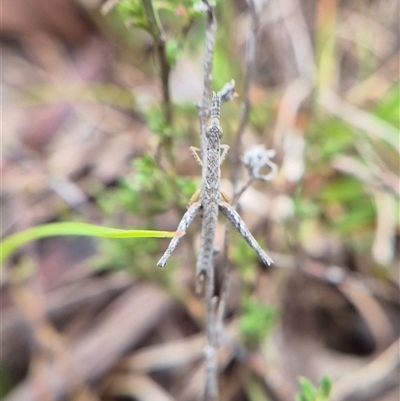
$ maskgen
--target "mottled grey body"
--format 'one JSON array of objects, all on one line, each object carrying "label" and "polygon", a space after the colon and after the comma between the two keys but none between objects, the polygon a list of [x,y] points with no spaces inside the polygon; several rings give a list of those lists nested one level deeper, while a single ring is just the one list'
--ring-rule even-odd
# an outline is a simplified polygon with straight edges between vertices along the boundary
[{"label": "mottled grey body", "polygon": [[203,207],[203,215],[201,235],[200,251],[196,265],[197,274],[201,274],[209,269],[213,261],[215,235],[217,226],[219,205],[221,198],[220,183],[221,171],[220,167],[221,161],[220,148],[220,140],[223,131],[219,124],[220,112],[220,96],[213,92],[211,115],[211,124],[206,133],[206,151],[203,158],[202,185],[200,196],[201,203]]}]

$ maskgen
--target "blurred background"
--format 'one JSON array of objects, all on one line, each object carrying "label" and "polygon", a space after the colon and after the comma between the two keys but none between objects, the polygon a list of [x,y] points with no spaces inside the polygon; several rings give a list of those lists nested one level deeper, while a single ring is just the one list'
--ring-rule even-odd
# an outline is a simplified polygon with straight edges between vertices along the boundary
[{"label": "blurred background", "polygon": [[[234,78],[238,97],[223,107],[221,124],[231,151],[223,165],[223,189],[232,196],[231,173],[237,170],[241,184],[249,178],[237,155],[258,143],[275,150],[278,173],[273,182],[253,184],[241,197],[240,213],[259,242],[272,256],[276,264],[266,269],[240,237],[233,232],[229,239],[230,293],[225,322],[228,339],[220,351],[219,361],[221,401],[291,401],[302,392],[301,401],[327,400],[317,395],[320,381],[325,375],[332,380],[331,401],[399,401],[400,300],[399,295],[399,125],[400,103],[399,76],[399,2],[395,0],[251,0],[216,3],[218,25],[212,85],[215,91]],[[191,196],[200,184],[201,171],[187,148],[200,145],[196,102],[201,101],[203,76],[204,19],[199,1],[152,2],[163,33],[162,42],[148,24],[139,0],[108,1],[90,0],[2,0],[2,149],[1,228],[3,237],[38,224],[61,221],[79,221],[119,228],[175,230]],[[61,400],[150,401],[197,400],[203,389],[204,308],[194,291],[195,260],[199,244],[200,218],[183,239],[164,271],[155,266],[169,242],[159,239],[101,240],[78,237],[45,239],[24,247],[7,263],[1,277],[1,367],[0,394],[6,401]],[[246,98],[252,106],[239,149],[236,140]],[[223,257],[216,255],[217,291],[221,287]],[[225,220],[221,219],[217,234],[217,246],[223,249]],[[249,67],[248,45],[255,45],[255,60]],[[306,377],[310,386],[300,389],[299,377]],[[246,96],[246,75],[251,83]]]}]

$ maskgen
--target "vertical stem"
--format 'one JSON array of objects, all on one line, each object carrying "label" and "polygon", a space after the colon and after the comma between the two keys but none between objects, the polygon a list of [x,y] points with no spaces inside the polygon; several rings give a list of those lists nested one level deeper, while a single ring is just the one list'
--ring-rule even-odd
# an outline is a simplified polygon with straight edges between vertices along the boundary
[{"label": "vertical stem", "polygon": [[143,5],[149,27],[149,30],[155,42],[156,51],[161,73],[161,77],[163,100],[163,105],[166,122],[170,125],[172,124],[172,113],[169,82],[170,68],[166,53],[166,43],[164,34],[157,15],[154,10],[151,0],[142,0]]},{"label": "vertical stem", "polygon": [[171,126],[172,124],[172,112],[170,94],[169,79],[170,71],[170,67],[166,56],[165,41],[157,43],[157,53],[161,68],[161,75],[162,87],[163,101],[164,113],[167,124]]},{"label": "vertical stem", "polygon": [[214,295],[214,270],[213,267],[208,281],[208,275],[206,278],[206,292],[205,296],[206,300],[206,304],[207,318],[206,317],[207,344],[205,350],[205,365],[206,373],[204,395],[204,401],[216,401],[219,399],[218,392],[218,354],[217,356],[218,342],[216,320],[217,299]]},{"label": "vertical stem", "polygon": [[[213,56],[214,56],[215,40],[217,26],[217,22],[215,17],[214,10],[208,0],[202,0],[206,8],[206,23],[205,42],[204,67],[204,79],[202,101],[200,106],[199,115],[201,134],[201,145],[202,149],[206,149],[206,128],[207,120],[209,116],[211,93],[212,72]],[[203,153],[203,169],[204,167],[204,152]]]},{"label": "vertical stem", "polygon": [[240,164],[240,156],[242,152],[242,139],[249,117],[251,110],[250,89],[254,74],[254,69],[256,53],[256,42],[259,24],[259,14],[261,10],[257,12],[254,0],[247,0],[251,15],[252,26],[246,40],[246,74],[245,79],[244,102],[243,109],[239,126],[236,135],[235,145],[233,149],[233,166],[231,179],[233,187],[235,193],[237,189],[237,184],[240,177],[240,170],[238,167]]}]

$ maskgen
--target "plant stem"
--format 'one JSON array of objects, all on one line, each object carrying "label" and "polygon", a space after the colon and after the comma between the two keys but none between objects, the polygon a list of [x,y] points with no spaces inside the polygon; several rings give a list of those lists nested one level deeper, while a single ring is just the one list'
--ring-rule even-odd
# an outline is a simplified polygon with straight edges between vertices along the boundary
[{"label": "plant stem", "polygon": [[233,165],[231,181],[235,192],[236,192],[238,181],[240,178],[240,156],[242,152],[242,139],[251,111],[250,88],[254,75],[256,52],[256,43],[259,25],[259,18],[261,10],[257,10],[254,0],[247,0],[251,17],[252,24],[246,40],[246,70],[243,106],[243,108],[239,126],[236,135],[232,158],[233,160]]},{"label": "plant stem", "polygon": [[164,113],[167,124],[172,125],[172,111],[170,95],[169,78],[171,68],[168,61],[166,51],[166,43],[165,36],[157,15],[154,10],[153,5],[151,0],[142,0],[149,28],[149,31],[155,42],[156,52],[160,68],[162,88]]},{"label": "plant stem", "polygon": [[[212,72],[213,56],[214,56],[215,40],[217,25],[213,7],[208,0],[203,0],[203,2],[206,7],[206,23],[205,42],[204,67],[204,81],[202,99],[199,112],[199,116],[201,133],[201,148],[206,149],[206,128],[207,120],[209,116],[211,93]],[[204,153],[203,155],[203,167],[204,165]]]}]

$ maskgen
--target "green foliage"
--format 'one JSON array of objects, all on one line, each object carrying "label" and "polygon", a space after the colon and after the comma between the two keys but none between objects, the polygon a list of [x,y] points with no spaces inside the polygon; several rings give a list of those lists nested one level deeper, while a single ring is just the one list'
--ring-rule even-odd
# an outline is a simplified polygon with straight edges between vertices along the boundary
[{"label": "green foliage", "polygon": [[337,118],[330,118],[325,115],[322,116],[311,124],[307,145],[307,150],[308,160],[311,160],[310,168],[318,167],[320,162],[327,162],[331,160],[340,153],[344,153],[350,150],[353,146],[357,133],[346,124]]},{"label": "green foliage", "polygon": [[[332,180],[328,185],[323,188],[320,194],[320,199],[323,209],[327,211],[325,215],[332,229],[342,235],[350,234],[369,227],[373,227],[376,216],[375,208],[369,196],[365,191],[364,186],[357,180],[351,177],[339,177],[335,180]],[[329,216],[330,209],[332,211]]]},{"label": "green foliage", "polygon": [[[166,103],[149,108],[146,113],[147,122],[151,131],[155,133],[159,142],[158,153],[156,158],[146,155],[133,161],[134,175],[130,178],[123,178],[120,182],[118,187],[109,191],[98,198],[98,203],[106,213],[115,218],[115,214],[119,212],[123,215],[130,214],[152,226],[153,217],[178,206],[183,208],[195,191],[197,186],[193,180],[179,177],[175,170],[174,159],[174,143],[180,136],[183,129],[177,118],[179,107]],[[203,15],[199,6],[202,2],[192,0],[184,2],[175,0],[165,1],[152,1],[150,9],[142,0],[122,0],[117,8],[119,17],[129,29],[141,29],[149,33],[157,44],[161,39],[165,44],[165,53],[167,60],[168,68],[174,67],[181,56],[183,45],[187,38],[187,32],[195,20]],[[150,265],[154,264],[154,255],[160,252],[160,246],[156,241],[145,240],[135,243],[121,242],[117,244],[109,244],[104,249],[103,260],[98,264],[98,268],[117,269],[130,268],[138,276],[148,278],[156,269],[144,269]],[[170,121],[172,110],[174,114],[174,130]],[[184,120],[188,120],[188,112],[185,112]],[[197,123],[197,115],[193,115],[195,119]]]},{"label": "green foliage", "polygon": [[385,121],[394,125],[395,127],[400,128],[400,82],[398,82],[378,104],[375,108],[374,113],[375,115]]},{"label": "green foliage", "polygon": [[339,176],[335,179],[332,179],[329,183],[329,185],[325,186],[320,193],[319,197],[321,201],[327,204],[339,202],[342,203],[350,203],[355,200],[359,199],[360,196],[365,194],[362,184],[357,180],[351,177]]},{"label": "green foliage", "polygon": [[329,401],[329,399],[332,387],[332,380],[327,377],[323,377],[320,382],[318,387],[316,387],[305,377],[300,378],[300,383],[301,389],[300,394],[296,396],[296,401]]},{"label": "green foliage", "polygon": [[120,14],[122,19],[126,24],[134,26],[138,28],[141,28],[147,31],[150,29],[147,22],[143,5],[143,2],[140,0],[122,0],[118,6],[118,10]]},{"label": "green foliage", "polygon": [[[336,235],[346,242],[356,253],[364,252],[370,248],[374,237],[377,218],[376,206],[372,186],[359,178],[334,169],[332,162],[342,160],[344,155],[349,157],[349,161],[357,163],[373,176],[374,172],[379,169],[397,171],[399,167],[398,151],[385,141],[371,138],[360,129],[318,110],[310,121],[310,127],[307,133],[305,154],[306,168],[304,177],[294,194],[295,214],[293,227],[298,232],[288,232],[289,238],[298,239],[304,244],[306,231],[310,239],[315,238],[315,229]],[[388,92],[369,113],[381,120],[383,124],[399,125],[399,85]],[[392,132],[389,125],[388,133]],[[291,226],[286,226],[289,231]]]},{"label": "green foliage", "polygon": [[102,254],[94,261],[94,267],[96,271],[122,270],[131,272],[138,279],[160,282],[164,279],[161,275],[167,275],[171,273],[157,268],[155,265],[154,257],[159,251],[160,247],[160,243],[152,239],[142,239],[134,242],[124,240],[112,243],[106,242],[102,248]]},{"label": "green foliage", "polygon": [[177,41],[173,39],[171,39],[167,42],[166,47],[166,52],[168,61],[170,66],[173,67],[175,66],[181,55],[181,50]]},{"label": "green foliage", "polygon": [[253,283],[258,273],[256,265],[258,258],[256,254],[241,237],[237,238],[239,235],[235,232],[235,236],[237,239],[237,241],[233,241],[234,237],[231,234],[231,253],[232,261],[237,265],[240,272],[241,277],[244,282]]},{"label": "green foliage", "polygon": [[242,301],[242,311],[243,313],[239,323],[239,331],[245,345],[251,348],[258,346],[272,330],[278,317],[278,312],[276,308],[261,304],[253,300],[247,298]]},{"label": "green foliage", "polygon": [[172,129],[166,120],[165,114],[161,108],[157,107],[153,107],[147,112],[146,116],[149,127],[151,131],[157,134],[161,138],[168,138],[172,136]]},{"label": "green foliage", "polygon": [[163,39],[166,43],[166,53],[169,67],[174,67],[181,56],[184,43],[186,40],[187,32],[196,20],[204,16],[201,10],[203,7],[201,0],[191,0],[183,2],[176,0],[162,1],[152,0],[151,2],[154,12],[155,21],[149,21],[142,0],[122,0],[117,7],[120,19],[124,22],[127,27],[132,28],[143,29],[153,36],[160,36],[160,30],[168,33],[168,35],[163,35]]},{"label": "green foliage", "polygon": [[111,214],[115,212],[116,204],[121,209],[132,214],[138,215],[144,218],[150,219],[156,215],[161,214],[169,210],[181,201],[185,204],[193,194],[197,187],[195,182],[186,178],[168,175],[159,167],[151,156],[145,154],[145,156],[135,159],[133,163],[135,170],[134,175],[132,179],[125,178],[120,181],[120,186],[113,191],[109,191],[99,199],[99,203],[106,213]]},{"label": "green foliage", "polygon": [[[119,211],[124,215],[130,214],[146,221],[146,225],[151,227],[154,216],[161,214],[175,207],[179,202],[186,203],[198,187],[194,181],[173,175],[169,176],[159,167],[151,156],[146,155],[133,161],[135,171],[131,179],[125,178],[121,180],[118,187],[103,194],[97,201],[104,212],[114,220]],[[103,254],[96,264],[96,269],[105,270],[129,269],[137,277],[159,281],[157,282],[168,280],[171,272],[171,267],[168,271],[155,268],[154,255],[159,254],[166,245],[150,239],[132,242],[124,241],[107,244],[102,248]]]}]

